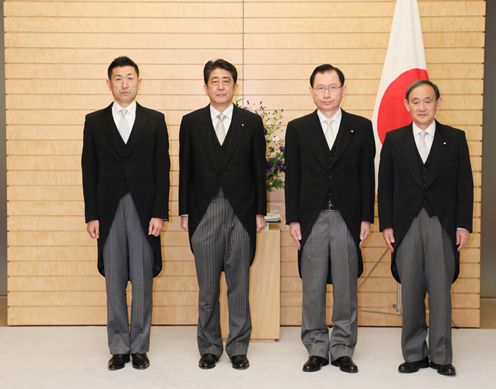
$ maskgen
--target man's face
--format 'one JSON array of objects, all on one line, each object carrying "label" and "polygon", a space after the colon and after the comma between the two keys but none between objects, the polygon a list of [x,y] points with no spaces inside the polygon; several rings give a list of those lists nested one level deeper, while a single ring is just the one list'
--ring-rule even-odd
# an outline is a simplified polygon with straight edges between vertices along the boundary
[{"label": "man's face", "polygon": [[215,107],[220,107],[224,108],[232,103],[235,91],[236,85],[234,81],[230,72],[224,69],[216,68],[210,74],[207,85],[204,86],[205,92],[208,96],[211,104]]},{"label": "man's face", "polygon": [[325,114],[333,115],[339,108],[345,92],[345,86],[342,86],[337,73],[334,70],[321,73],[317,73],[314,80],[313,87],[310,87],[310,93],[315,104],[320,111]]},{"label": "man's face", "polygon": [[408,100],[404,101],[406,109],[411,115],[414,123],[421,129],[426,129],[434,120],[439,104],[439,100],[437,100],[434,89],[429,85],[424,84],[417,87],[410,92]]},{"label": "man's face", "polygon": [[135,69],[131,66],[125,66],[123,67],[116,67],[112,69],[112,74],[110,80],[107,80],[107,84],[114,97],[114,99],[121,107],[125,108],[135,100],[138,92],[141,80],[139,79]]}]

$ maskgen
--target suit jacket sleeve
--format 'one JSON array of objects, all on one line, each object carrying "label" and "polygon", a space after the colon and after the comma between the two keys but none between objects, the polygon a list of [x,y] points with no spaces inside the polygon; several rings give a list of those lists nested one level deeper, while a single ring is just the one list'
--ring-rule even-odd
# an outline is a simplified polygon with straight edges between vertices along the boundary
[{"label": "suit jacket sleeve", "polygon": [[473,206],[473,179],[469,153],[469,151],[465,135],[463,132],[459,146],[459,152],[460,158],[458,166],[457,192],[457,206],[456,227],[460,228],[464,228],[472,232]]},{"label": "suit jacket sleeve", "polygon": [[181,122],[179,136],[180,145],[179,152],[179,162],[180,166],[179,177],[179,215],[186,215],[190,213],[189,195],[191,175],[191,155],[189,133],[190,129],[188,127],[187,120],[183,117]]},{"label": "suit jacket sleeve", "polygon": [[266,194],[266,146],[263,122],[261,118],[257,116],[257,121],[253,138],[253,164],[254,162],[253,170],[255,175],[256,195],[256,214],[265,215],[267,205]]},{"label": "suit jacket sleeve", "polygon": [[160,117],[156,133],[155,148],[154,152],[155,160],[155,186],[156,190],[155,197],[155,202],[153,210],[152,217],[160,218],[166,220],[168,219],[169,190],[170,186],[170,180],[169,176],[170,166],[169,150],[168,137],[168,133],[165,121],[164,115],[160,113]]},{"label": "suit jacket sleeve", "polygon": [[285,183],[285,195],[286,217],[286,223],[289,224],[293,222],[299,222],[299,206],[300,178],[299,143],[297,137],[296,129],[292,123],[288,123],[285,140],[285,164],[286,168]]},{"label": "suit jacket sleeve", "polygon": [[367,126],[364,132],[365,137],[364,142],[365,142],[362,149],[361,164],[361,221],[367,221],[373,224],[374,220],[374,211],[375,189],[375,169],[374,165],[375,149],[375,142],[373,134],[372,125],[371,121],[367,121]]},{"label": "suit jacket sleeve", "polygon": [[97,200],[96,199],[97,194],[96,191],[98,175],[97,174],[98,165],[95,146],[93,136],[93,129],[87,116],[86,118],[83,135],[83,146],[81,162],[82,170],[83,191],[85,210],[85,219],[86,223],[92,220],[98,220]]},{"label": "suit jacket sleeve", "polygon": [[381,152],[378,178],[379,182],[378,185],[378,202],[380,231],[383,231],[384,229],[393,227],[393,189],[394,185],[393,180],[393,169],[392,150],[391,139],[387,134]]}]

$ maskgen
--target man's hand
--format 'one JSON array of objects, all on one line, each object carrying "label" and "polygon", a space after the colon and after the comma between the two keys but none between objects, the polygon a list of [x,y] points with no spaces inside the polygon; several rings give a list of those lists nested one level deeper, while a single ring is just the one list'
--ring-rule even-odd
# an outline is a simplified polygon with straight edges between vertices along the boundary
[{"label": "man's hand", "polygon": [[360,241],[359,246],[362,247],[370,232],[370,222],[366,221],[362,221],[361,224],[360,237]]},{"label": "man's hand", "polygon": [[471,233],[467,230],[463,229],[458,229],[456,232],[456,239],[457,251],[460,252],[465,246],[468,241],[470,234]]},{"label": "man's hand", "polygon": [[88,233],[92,239],[98,239],[99,237],[99,221],[97,220],[92,220],[87,223],[87,231]]},{"label": "man's hand", "polygon": [[188,217],[187,215],[185,216],[181,216],[180,226],[182,230],[186,231],[187,232],[189,231],[188,222]]},{"label": "man's hand", "polygon": [[391,252],[392,253],[394,252],[394,248],[393,245],[395,242],[395,240],[393,230],[392,228],[387,228],[383,230],[383,236],[388,248]]},{"label": "man's hand", "polygon": [[297,249],[300,250],[301,246],[300,242],[302,238],[301,233],[300,223],[296,222],[292,222],[294,223],[290,223],[289,228],[290,234],[293,239],[295,242]]},{"label": "man's hand", "polygon": [[256,231],[258,232],[262,230],[265,226],[265,220],[264,215],[258,214],[256,216]]},{"label": "man's hand", "polygon": [[149,227],[148,234],[156,237],[160,235],[161,232],[164,225],[164,221],[162,219],[158,218],[151,218],[149,223]]}]

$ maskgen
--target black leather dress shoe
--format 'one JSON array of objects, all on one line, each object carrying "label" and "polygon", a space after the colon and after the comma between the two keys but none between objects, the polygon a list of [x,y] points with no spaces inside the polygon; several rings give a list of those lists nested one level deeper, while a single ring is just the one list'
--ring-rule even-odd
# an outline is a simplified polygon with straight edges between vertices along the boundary
[{"label": "black leather dress shoe", "polygon": [[215,355],[210,353],[206,353],[201,356],[201,357],[199,361],[199,367],[203,369],[210,369],[216,367],[216,362],[220,359]]},{"label": "black leather dress shoe", "polygon": [[437,364],[433,362],[431,362],[430,367],[437,370],[438,373],[442,375],[449,376],[454,376],[456,375],[456,371],[455,367],[451,364]]},{"label": "black leather dress shoe", "polygon": [[306,363],[303,366],[303,371],[306,372],[312,372],[319,371],[323,365],[324,366],[325,366],[329,364],[329,363],[328,359],[318,356],[310,356]]},{"label": "black leather dress shoe", "polygon": [[411,362],[405,362],[401,364],[398,368],[399,373],[412,373],[416,372],[421,368],[425,368],[429,367],[429,359],[430,358],[426,357],[422,360]]},{"label": "black leather dress shoe", "polygon": [[114,354],[110,360],[108,362],[108,369],[114,371],[112,370],[116,370],[124,368],[125,364],[130,361],[130,355],[128,354]]},{"label": "black leather dress shoe", "polygon": [[150,363],[146,353],[135,353],[131,354],[133,368],[141,370],[143,370],[149,367]]},{"label": "black leather dress shoe", "polygon": [[248,368],[249,366],[249,362],[246,356],[247,355],[235,355],[230,358],[231,360],[232,366],[234,369],[243,370]]},{"label": "black leather dress shoe", "polygon": [[357,367],[349,356],[344,356],[340,357],[335,360],[331,361],[332,366],[339,366],[340,370],[344,372],[351,373],[357,373],[358,371],[358,367]]}]

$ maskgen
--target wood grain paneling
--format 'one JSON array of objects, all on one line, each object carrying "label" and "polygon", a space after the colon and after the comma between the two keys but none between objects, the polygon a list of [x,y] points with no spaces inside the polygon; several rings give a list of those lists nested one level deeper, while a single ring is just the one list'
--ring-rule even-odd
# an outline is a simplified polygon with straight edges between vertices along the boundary
[{"label": "wood grain paneling", "polygon": [[[329,62],[341,67],[347,78],[347,95],[343,104],[345,109],[370,118],[386,53],[394,1],[363,0],[359,1],[260,0],[172,1],[121,2],[117,0],[81,1],[5,0],[4,7],[7,125],[7,133],[9,324],[105,324],[104,280],[96,271],[96,247],[85,231],[80,166],[83,121],[86,113],[107,106],[111,100],[105,81],[107,64],[117,55],[128,54],[139,64],[143,79],[139,102],[165,113],[169,131],[172,168],[170,205],[171,220],[163,231],[164,272],[154,282],[154,324],[195,324],[197,319],[197,285],[193,260],[186,234],[181,232],[177,215],[178,153],[178,130],[182,115],[208,103],[203,91],[202,68],[207,59],[226,58],[239,67],[239,99],[263,102],[269,109],[284,108],[283,124],[314,109],[308,94],[308,78],[315,65]],[[483,79],[485,4],[484,0],[419,0],[419,4],[429,75],[440,87],[444,98],[439,120],[464,129],[468,138],[475,181],[474,233],[461,256],[461,275],[453,289],[453,320],[458,326],[477,327],[479,322],[480,225]],[[359,281],[359,322],[363,325],[400,325],[401,321],[395,310],[397,285],[389,274],[390,258],[386,251],[376,223],[364,249],[365,275]],[[301,281],[298,276],[296,253],[286,227],[281,224],[281,324],[299,326],[301,318]],[[270,194],[269,209],[277,209],[284,216],[284,199],[281,190]],[[331,286],[328,291],[328,312],[332,307]],[[122,19],[126,20],[126,30],[122,31]]]}]

